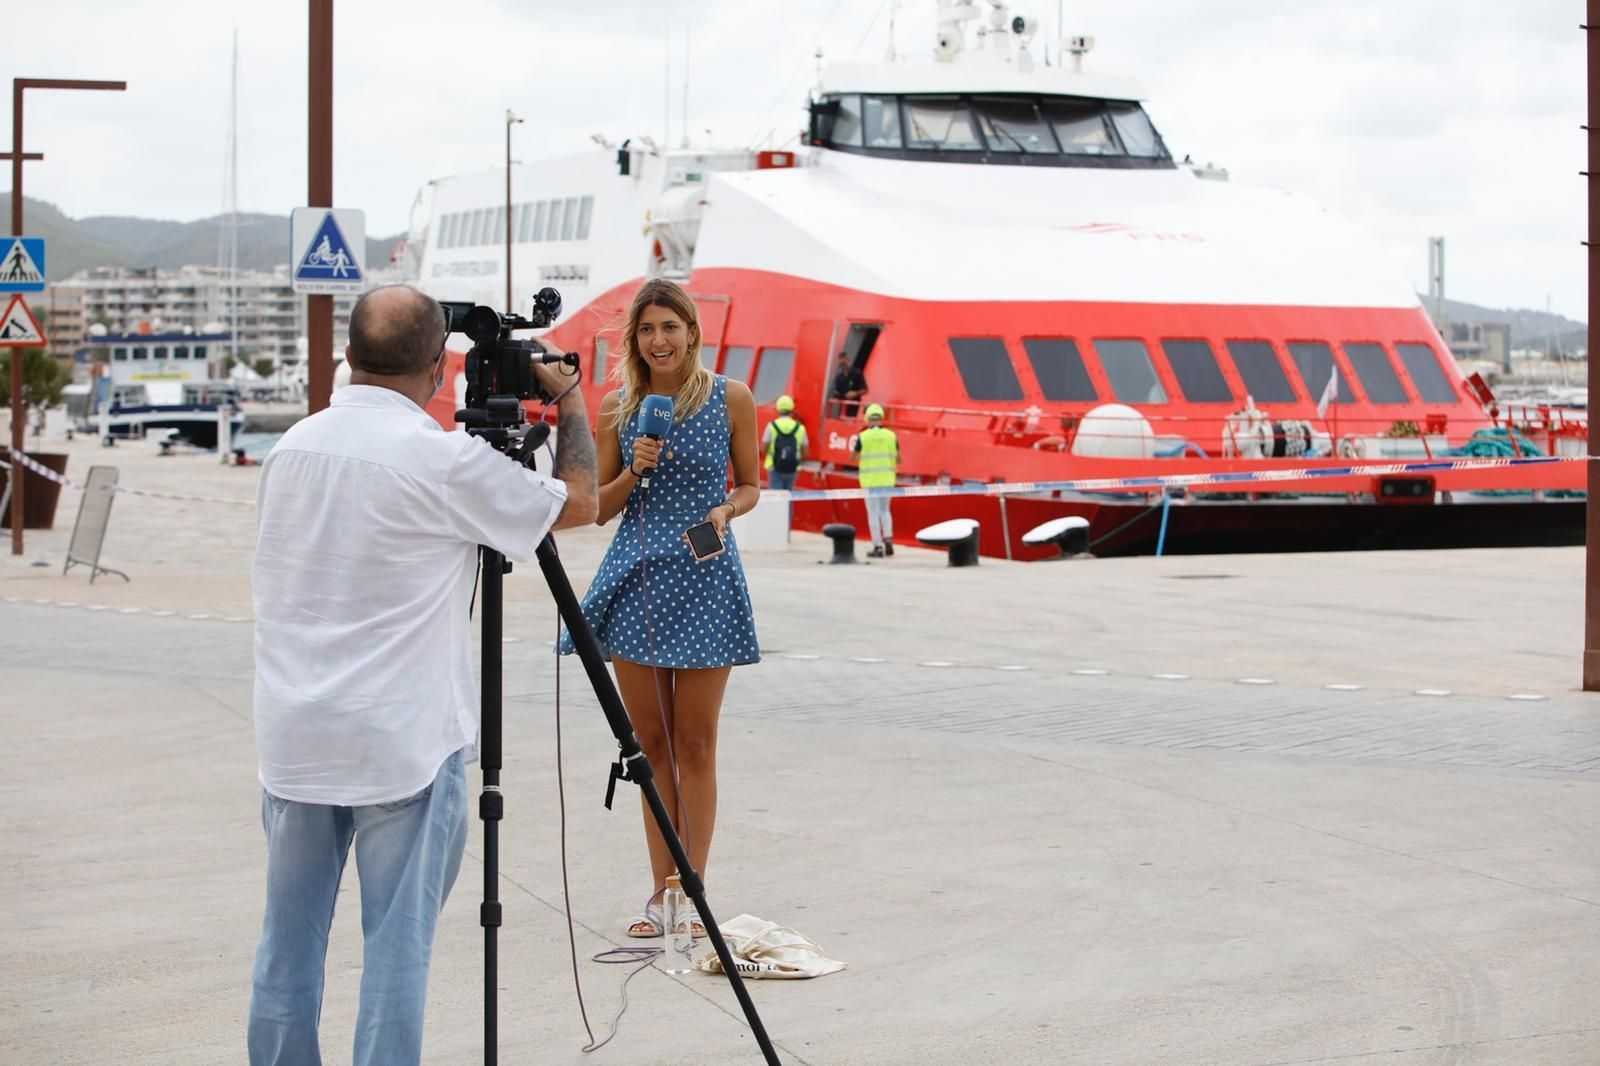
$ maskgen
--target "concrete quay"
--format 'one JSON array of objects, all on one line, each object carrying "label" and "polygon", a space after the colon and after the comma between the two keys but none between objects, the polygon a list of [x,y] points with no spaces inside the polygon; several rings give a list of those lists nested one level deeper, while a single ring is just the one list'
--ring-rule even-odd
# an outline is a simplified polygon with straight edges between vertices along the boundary
[{"label": "concrete quay", "polygon": [[[797,927],[850,967],[822,980],[749,984],[784,1063],[979,1064],[1578,1066],[1600,1062],[1600,703],[1580,691],[1583,559],[1581,549],[1142,559],[945,569],[941,555],[910,549],[872,565],[827,568],[823,538],[796,536],[788,552],[746,554],[765,661],[733,672],[721,736],[720,819],[707,882],[719,918],[747,912]],[[208,1064],[241,1062],[250,965],[260,920],[263,853],[250,714],[252,509],[245,505],[120,496],[113,510],[104,559],[133,580],[59,573],[78,494],[65,491],[57,530],[29,535],[26,555],[0,563],[0,783],[8,816],[0,845],[0,1063]],[[500,1006],[503,1063],[719,1064],[761,1061],[725,981],[646,970],[633,980],[617,1038],[585,1055],[564,918],[555,743],[554,609],[533,566],[508,578]],[[579,668],[565,660],[560,679],[568,874],[587,1017],[602,1037],[620,1005],[623,968],[587,961],[615,945],[648,887],[635,800],[600,806],[614,744]],[[481,827],[441,923],[431,984],[427,1062],[482,1062]],[[248,501],[256,470],[75,440],[68,476],[113,461],[125,486]],[[348,1062],[361,962],[358,893],[352,863],[334,926],[322,1027],[327,1062]],[[603,528],[560,536],[561,555],[581,591],[612,534]]]}]

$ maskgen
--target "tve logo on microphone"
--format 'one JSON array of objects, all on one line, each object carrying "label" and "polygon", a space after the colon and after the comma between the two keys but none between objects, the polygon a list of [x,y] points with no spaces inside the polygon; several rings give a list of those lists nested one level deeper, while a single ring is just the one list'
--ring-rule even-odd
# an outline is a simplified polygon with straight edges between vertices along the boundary
[{"label": "tve logo on microphone", "polygon": [[[644,398],[639,411],[637,425],[640,434],[659,442],[670,431],[673,417],[673,401],[671,397],[658,395],[649,395]],[[650,481],[648,472],[641,479],[642,488],[648,489]]]},{"label": "tve logo on microphone", "polygon": [[640,408],[637,423],[639,432],[656,440],[662,439],[671,429],[674,407],[672,398],[667,396],[651,395],[645,398]]}]

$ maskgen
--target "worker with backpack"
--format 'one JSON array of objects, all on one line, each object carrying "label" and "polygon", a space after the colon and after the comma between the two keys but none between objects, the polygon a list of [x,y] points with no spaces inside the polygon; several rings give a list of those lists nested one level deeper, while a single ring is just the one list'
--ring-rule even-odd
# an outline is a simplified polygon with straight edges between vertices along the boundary
[{"label": "worker with backpack", "polygon": [[791,396],[783,395],[774,403],[779,416],[767,425],[763,439],[764,464],[769,476],[769,488],[786,491],[793,489],[798,469],[808,450],[808,440],[805,426],[793,416],[795,404]]}]

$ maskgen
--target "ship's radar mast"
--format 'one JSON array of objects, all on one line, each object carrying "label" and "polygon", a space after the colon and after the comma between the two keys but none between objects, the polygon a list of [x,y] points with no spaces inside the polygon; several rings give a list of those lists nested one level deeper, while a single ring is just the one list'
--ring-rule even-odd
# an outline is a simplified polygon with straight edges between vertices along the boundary
[{"label": "ship's radar mast", "polygon": [[[1013,14],[1004,0],[983,0],[983,5],[967,0],[937,0],[936,35],[933,52],[936,62],[955,63],[962,54],[971,54],[989,61],[1013,66],[1021,72],[1032,71],[1034,63],[1030,45],[1040,28],[1037,18]],[[967,45],[967,27],[976,23],[976,47],[969,52]],[[1081,55],[1078,59],[1081,71]]]}]

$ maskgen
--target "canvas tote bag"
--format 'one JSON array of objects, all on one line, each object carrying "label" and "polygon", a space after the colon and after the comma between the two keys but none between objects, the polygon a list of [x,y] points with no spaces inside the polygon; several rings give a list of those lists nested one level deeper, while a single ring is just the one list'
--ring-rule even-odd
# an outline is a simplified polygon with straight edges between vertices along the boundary
[{"label": "canvas tote bag", "polygon": [[[844,970],[846,963],[825,956],[818,945],[793,929],[747,914],[742,914],[719,925],[735,960],[739,973],[748,978],[796,979],[822,976]],[[723,972],[721,962],[713,950],[707,950],[694,964],[703,972],[718,974]]]}]

